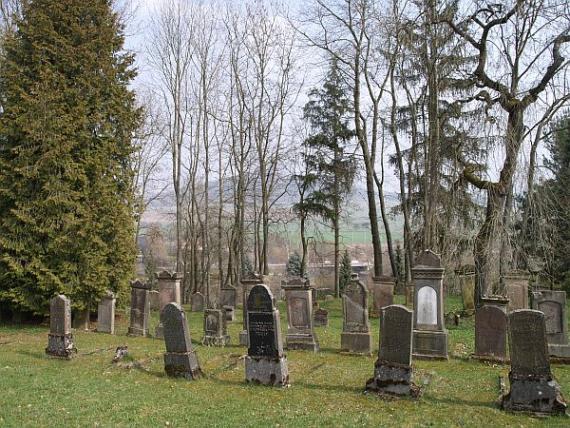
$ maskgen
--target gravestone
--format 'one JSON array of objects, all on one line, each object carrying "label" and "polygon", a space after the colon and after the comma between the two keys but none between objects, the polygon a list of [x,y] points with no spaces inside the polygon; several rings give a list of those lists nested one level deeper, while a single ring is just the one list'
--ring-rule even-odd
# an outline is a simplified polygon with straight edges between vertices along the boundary
[{"label": "gravestone", "polygon": [[380,346],[377,360],[375,364],[374,377],[367,382],[366,391],[396,395],[409,395],[418,396],[419,388],[412,383],[412,351],[413,311],[401,305],[391,305],[382,308]]},{"label": "gravestone", "polygon": [[221,287],[220,304],[223,306],[229,306],[235,309],[237,306],[237,292],[236,288],[230,285],[231,286]]},{"label": "gravestone", "polygon": [[514,271],[504,277],[504,282],[506,295],[509,300],[509,303],[507,309],[508,312],[520,309],[529,309],[528,294],[529,275],[524,272]]},{"label": "gravestone", "polygon": [[192,312],[200,312],[204,310],[204,296],[201,292],[197,292],[191,295],[191,308]]},{"label": "gravestone", "polygon": [[98,307],[97,332],[114,334],[115,309],[116,301],[115,295],[110,290],[102,297]]},{"label": "gravestone", "polygon": [[240,333],[239,338],[239,342],[241,346],[249,346],[248,338],[247,321],[247,298],[252,287],[258,285],[263,284],[264,280],[263,276],[256,273],[251,273],[251,274],[241,279],[242,292],[243,312],[242,320],[243,324],[243,329]]},{"label": "gravestone", "polygon": [[413,354],[415,358],[448,359],[447,343],[448,339],[448,333],[444,326],[443,285],[443,278],[444,270],[441,266],[441,262],[439,256],[429,250],[425,250],[416,261],[417,265],[413,267],[412,272],[415,283],[414,290],[414,320],[413,343]]},{"label": "gravestone", "polygon": [[508,314],[509,338],[511,369],[509,373],[510,391],[501,397],[501,407],[506,410],[531,412],[539,414],[565,414],[566,404],[560,392],[560,387],[553,378],[551,371],[547,347],[545,315],[540,311],[523,309],[514,311]]},{"label": "gravestone", "polygon": [[74,340],[71,330],[71,310],[70,301],[65,295],[58,295],[50,300],[50,331],[48,335],[48,344],[45,350],[46,354],[55,357],[70,359],[77,351],[75,347]]},{"label": "gravestone", "polygon": [[151,290],[150,292],[149,290],[150,310],[153,311],[159,311],[161,310],[160,303],[160,299],[159,292],[155,290]]},{"label": "gravestone", "polygon": [[72,327],[77,330],[81,330],[88,331],[90,322],[90,313],[89,309],[84,309],[82,310],[78,310],[74,312],[72,320]]},{"label": "gravestone", "polygon": [[226,321],[232,322],[235,321],[235,307],[231,306],[223,306],[224,314],[225,312],[225,317]]},{"label": "gravestone", "polygon": [[570,346],[568,342],[568,334],[566,304],[566,291],[540,290],[532,293],[532,308],[543,312],[545,316],[546,327],[549,355],[554,358],[557,362],[570,362]]},{"label": "gravestone", "polygon": [[[183,277],[181,274],[171,272],[164,270],[156,274],[159,291],[159,309],[161,311],[169,303],[173,302],[181,305],[181,281]],[[163,326],[160,321],[154,333],[156,338],[163,338]]]},{"label": "gravestone", "polygon": [[405,305],[410,308],[413,308],[414,300],[414,286],[413,284],[409,284],[405,286]]},{"label": "gravestone", "polygon": [[478,308],[475,314],[475,352],[474,357],[483,360],[503,362],[507,360],[507,318],[505,309],[495,305],[485,304],[482,307]]},{"label": "gravestone", "polygon": [[208,346],[224,346],[230,343],[230,337],[227,335],[226,318],[225,310],[217,309],[205,309],[204,314],[204,337],[201,343]]},{"label": "gravestone", "polygon": [[376,317],[380,316],[381,310],[382,307],[392,305],[394,296],[394,280],[392,277],[382,276],[377,277],[373,277],[370,287],[372,296],[372,315]]},{"label": "gravestone", "polygon": [[274,300],[270,290],[266,285],[260,284],[252,286],[246,302],[247,310],[247,323],[249,342],[247,355],[245,359],[245,373],[246,381],[265,385],[278,386],[287,386],[289,382],[287,359],[283,351],[279,313],[274,304]]},{"label": "gravestone", "polygon": [[328,325],[328,311],[322,308],[319,308],[314,311],[314,327],[321,326],[327,327]]},{"label": "gravestone", "polygon": [[462,298],[463,304],[463,308],[465,312],[472,315],[475,310],[474,294],[475,286],[475,273],[469,272],[461,274],[460,278]]},{"label": "gravestone", "polygon": [[287,307],[288,326],[286,338],[286,345],[287,349],[293,349],[310,350],[314,352],[319,352],[319,344],[313,326],[313,313],[312,290],[307,279],[299,277],[295,277],[282,282],[282,288],[284,288]]},{"label": "gravestone", "polygon": [[150,310],[150,303],[149,294],[150,286],[138,280],[131,282],[131,298],[130,321],[130,325],[128,329],[128,335],[133,336],[142,336],[146,337],[148,333]]},{"label": "gravestone", "polygon": [[164,336],[166,351],[164,355],[165,371],[169,377],[182,377],[190,380],[199,378],[202,374],[197,357],[192,347],[188,325],[184,311],[178,303],[170,303],[165,306],[161,312],[160,317],[161,322],[164,327]]},{"label": "gravestone", "polygon": [[368,314],[368,294],[365,286],[358,278],[358,274],[353,274],[351,280],[346,287],[343,294],[343,331],[341,334],[341,351],[365,354],[370,354],[372,346]]},{"label": "gravestone", "polygon": [[317,290],[315,287],[311,287],[311,292],[312,304],[314,308],[318,307],[317,294]]}]

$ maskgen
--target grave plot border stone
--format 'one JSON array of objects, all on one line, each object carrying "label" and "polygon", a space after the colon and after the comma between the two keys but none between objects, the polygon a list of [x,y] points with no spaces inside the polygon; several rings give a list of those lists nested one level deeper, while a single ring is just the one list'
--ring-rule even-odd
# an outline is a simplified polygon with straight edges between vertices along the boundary
[{"label": "grave plot border stone", "polygon": [[44,352],[49,356],[57,358],[67,359],[71,359],[77,352],[75,345],[73,334],[71,332],[71,300],[64,295],[58,294],[50,300],[50,331],[48,334],[48,344]]},{"label": "grave plot border stone", "polygon": [[514,310],[508,314],[510,356],[511,356],[511,369],[509,373],[510,390],[500,398],[500,405],[503,410],[529,412],[539,415],[564,414],[567,406],[561,393],[559,385],[552,376],[547,347],[545,317],[542,312],[528,309]]},{"label": "grave plot border stone", "polygon": [[377,361],[375,363],[374,377],[368,380],[366,384],[366,391],[389,395],[418,397],[421,391],[419,387],[412,382],[413,371],[412,362],[413,318],[413,311],[402,305],[390,305],[382,308],[381,321],[381,331],[386,333],[380,335],[380,343]]},{"label": "grave plot border stone", "polygon": [[251,339],[248,346],[248,353],[245,358],[245,382],[271,386],[284,387],[289,385],[289,376],[287,358],[283,351],[283,345],[280,324],[280,316],[270,289],[265,284],[255,284],[251,289],[246,302],[247,310],[247,321],[248,335]]},{"label": "grave plot border stone", "polygon": [[[203,345],[208,346],[227,346],[230,342],[230,337],[227,333],[226,316],[225,310],[221,309],[210,309],[204,309],[204,319],[203,323],[204,327],[204,336],[202,342]],[[207,329],[207,323],[208,317],[213,317],[217,318],[217,328],[215,332],[212,332]]]},{"label": "grave plot border stone", "polygon": [[[299,277],[294,277],[283,281],[281,286],[285,293],[288,325],[286,337],[286,348],[289,350],[306,350],[316,352],[320,350],[318,339],[314,330],[314,320],[313,313],[314,307],[312,299],[313,292],[308,279]],[[294,306],[296,302],[301,302],[305,315],[306,325],[302,326],[294,325],[293,320],[295,319]]]},{"label": "grave plot border stone", "polygon": [[[189,380],[195,380],[203,376],[197,356],[192,346],[191,339],[185,312],[179,304],[173,302],[168,304],[162,309],[160,317],[165,329],[164,335],[166,350],[164,354],[164,365],[167,376],[172,377],[180,377]],[[169,316],[178,317],[173,323],[179,325],[170,325]],[[179,330],[173,333],[169,332],[171,328]]]}]

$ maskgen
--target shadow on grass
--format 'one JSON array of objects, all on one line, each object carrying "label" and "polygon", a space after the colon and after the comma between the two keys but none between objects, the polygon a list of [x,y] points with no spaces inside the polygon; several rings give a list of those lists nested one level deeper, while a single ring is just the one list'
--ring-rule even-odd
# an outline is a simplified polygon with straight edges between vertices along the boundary
[{"label": "shadow on grass", "polygon": [[43,360],[51,360],[58,361],[56,360],[68,361],[64,358],[60,358],[52,356],[46,354],[44,349],[41,350],[43,351],[37,352],[28,351],[24,350],[17,351],[15,352],[19,355],[23,355],[25,356]]},{"label": "shadow on grass", "polygon": [[496,403],[492,401],[488,402],[483,402],[471,400],[465,400],[457,397],[449,398],[439,398],[431,396],[422,395],[421,401],[432,403],[451,405],[463,405],[484,408],[494,409],[498,409]]}]

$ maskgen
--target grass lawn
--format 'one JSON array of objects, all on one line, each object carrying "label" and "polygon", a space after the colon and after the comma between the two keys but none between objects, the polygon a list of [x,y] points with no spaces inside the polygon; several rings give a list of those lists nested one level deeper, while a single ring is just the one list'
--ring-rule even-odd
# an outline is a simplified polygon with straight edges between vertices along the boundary
[{"label": "grass lawn", "polygon": [[[563,417],[535,418],[528,415],[504,413],[495,404],[499,394],[499,377],[508,375],[509,365],[493,365],[467,359],[474,346],[473,319],[464,319],[458,327],[449,327],[451,359],[447,361],[414,361],[414,381],[423,386],[424,392],[419,400],[384,400],[362,393],[366,380],[372,376],[375,357],[342,355],[338,352],[342,325],[340,301],[320,302],[329,312],[329,327],[315,328],[322,348],[318,354],[300,351],[287,352],[291,383],[291,388],[282,389],[245,384],[243,357],[247,349],[236,345],[241,327],[241,311],[229,329],[233,345],[223,348],[209,348],[199,345],[202,335],[202,313],[187,313],[193,340],[205,377],[195,382],[166,378],[163,368],[164,343],[160,340],[127,337],[128,317],[123,315],[117,323],[115,336],[90,332],[75,332],[78,355],[71,361],[56,360],[45,356],[48,328],[44,326],[28,326],[0,325],[0,427],[41,426],[346,426],[550,426],[570,426],[570,419]],[[570,366],[553,365],[552,369],[566,397],[570,397]],[[118,345],[128,345],[131,361],[139,361],[135,368],[110,363]],[[459,298],[447,298],[446,312],[460,306]],[[378,346],[378,319],[371,319],[375,347]],[[280,304],[284,334],[287,322],[284,307]],[[158,321],[158,313],[153,313],[151,332]]]}]

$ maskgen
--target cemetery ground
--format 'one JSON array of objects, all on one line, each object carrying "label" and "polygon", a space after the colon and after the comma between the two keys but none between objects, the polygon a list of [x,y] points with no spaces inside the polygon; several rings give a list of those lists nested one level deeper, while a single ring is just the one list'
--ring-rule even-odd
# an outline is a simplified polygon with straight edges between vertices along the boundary
[{"label": "cemetery ground", "polygon": [[[372,377],[378,344],[379,319],[371,317],[374,351],[372,356],[343,355],[339,352],[342,327],[342,312],[340,300],[319,302],[329,313],[329,327],[315,327],[322,352],[287,351],[291,386],[285,389],[245,384],[243,358],[248,349],[237,345],[239,332],[242,328],[241,311],[237,312],[237,321],[228,325],[232,344],[223,348],[201,346],[204,313],[190,312],[186,305],[192,340],[205,376],[197,381],[166,378],[163,360],[164,342],[158,339],[126,337],[129,313],[119,309],[115,335],[78,331],[74,333],[78,354],[70,361],[54,359],[45,355],[48,325],[30,326],[0,325],[0,426],[301,426],[492,426],[568,426],[570,419],[563,417],[536,418],[526,414],[514,414],[501,411],[496,403],[500,393],[499,379],[502,375],[507,389],[509,365],[492,364],[469,359],[474,347],[474,318],[462,319],[459,326],[448,325],[450,361],[414,361],[414,381],[424,389],[420,399],[384,399],[363,393],[365,382]],[[565,397],[570,399],[570,366],[553,364],[552,369]],[[111,363],[116,347],[128,344],[129,356],[117,364]],[[447,297],[446,312],[461,308],[460,298]],[[285,305],[279,302],[283,334],[287,327]],[[153,312],[150,331],[158,324],[158,312]],[[402,296],[396,296],[396,303],[402,303]]]}]

